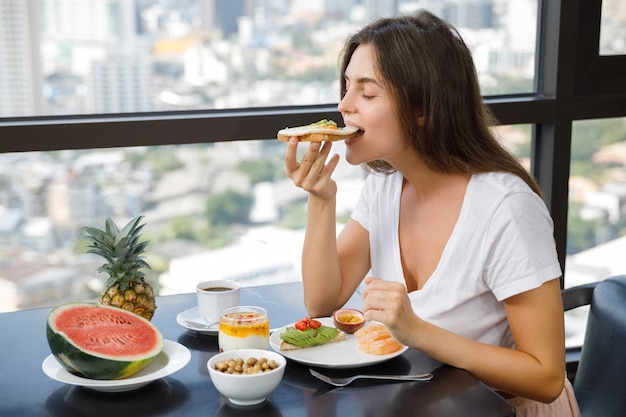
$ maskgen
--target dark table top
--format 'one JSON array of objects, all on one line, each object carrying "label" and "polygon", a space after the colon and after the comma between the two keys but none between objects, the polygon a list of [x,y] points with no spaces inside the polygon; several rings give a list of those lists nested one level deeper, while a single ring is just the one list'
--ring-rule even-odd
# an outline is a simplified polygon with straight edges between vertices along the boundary
[{"label": "dark table top", "polygon": [[[334,388],[309,375],[309,367],[289,360],[283,381],[264,404],[251,407],[234,407],[214,389],[205,364],[218,350],[216,336],[198,334],[182,327],[176,322],[177,314],[196,305],[195,293],[159,297],[157,301],[158,309],[152,321],[161,331],[165,338],[186,346],[191,352],[191,361],[180,371],[133,391],[122,393],[103,393],[61,383],[46,376],[42,370],[42,362],[50,353],[45,334],[46,320],[49,309],[38,309],[0,314],[0,417],[72,416],[105,417],[178,416],[286,416],[328,417],[375,416],[438,416],[491,417],[514,416],[514,408],[493,391],[462,370],[440,365],[414,348],[387,362],[358,369],[358,373],[401,373],[433,371],[434,377],[431,382],[397,382],[360,380],[347,387]],[[268,309],[271,327],[276,328],[298,320],[306,315],[302,299],[302,283],[290,283],[256,287],[242,288],[241,304],[262,306]],[[326,373],[347,374],[355,371],[318,369]],[[360,299],[356,295],[347,305],[358,307]]]}]

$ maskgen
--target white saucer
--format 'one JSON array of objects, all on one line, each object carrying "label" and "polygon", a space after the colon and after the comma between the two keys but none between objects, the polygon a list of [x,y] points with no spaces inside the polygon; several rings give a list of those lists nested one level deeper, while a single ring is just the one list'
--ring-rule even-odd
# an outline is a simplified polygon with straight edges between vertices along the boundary
[{"label": "white saucer", "polygon": [[197,306],[186,310],[178,314],[176,318],[178,324],[190,330],[195,331],[201,334],[208,335],[218,335],[219,323],[216,323],[211,327],[207,329],[206,327],[198,326],[193,325],[193,322],[197,323],[201,325],[206,325],[208,324],[200,314]]},{"label": "white saucer", "polygon": [[66,369],[61,366],[57,360],[52,354],[47,357],[42,364],[42,369],[45,374],[53,379],[67,384],[81,386],[92,390],[104,392],[123,392],[137,389],[154,381],[169,375],[183,368],[191,360],[191,353],[186,347],[180,344],[169,340],[165,340],[163,350],[157,355],[153,361],[144,368],[136,373],[126,378],[117,380],[98,380],[85,378],[69,373]]}]

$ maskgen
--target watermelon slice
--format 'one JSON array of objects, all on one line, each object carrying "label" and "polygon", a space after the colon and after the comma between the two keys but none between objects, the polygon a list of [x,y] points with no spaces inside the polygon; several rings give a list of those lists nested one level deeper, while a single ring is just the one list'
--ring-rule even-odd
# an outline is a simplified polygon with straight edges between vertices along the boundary
[{"label": "watermelon slice", "polygon": [[86,378],[104,380],[125,378],[139,371],[151,362],[163,349],[163,337],[159,330],[149,321],[131,312],[115,307],[89,303],[70,303],[55,308],[49,313],[47,323],[47,339],[53,355],[68,372]]}]

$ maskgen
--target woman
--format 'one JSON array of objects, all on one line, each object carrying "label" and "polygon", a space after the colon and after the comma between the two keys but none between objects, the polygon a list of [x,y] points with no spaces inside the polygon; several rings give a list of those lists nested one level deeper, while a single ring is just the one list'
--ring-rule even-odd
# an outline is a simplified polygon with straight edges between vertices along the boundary
[{"label": "woman", "polygon": [[367,163],[371,170],[353,215],[337,237],[335,231],[336,183],[330,178],[340,158],[336,155],[329,158],[331,144],[312,143],[299,163],[296,157],[298,139],[290,138],[285,158],[288,177],[309,193],[307,223],[302,260],[306,308],[312,316],[325,316],[343,305],[364,279],[363,308],[366,319],[385,323],[396,339],[444,363],[464,369],[510,398],[520,416],[579,416],[570,382],[565,377],[563,314],[559,281],[561,274],[552,233],[553,224],[534,179],[497,143],[490,130],[492,121],[482,100],[471,54],[454,28],[426,11],[417,15],[378,20],[347,39],[341,62],[341,101],[338,107],[346,124],[361,128],[361,135],[346,141],[346,160],[352,164]]}]

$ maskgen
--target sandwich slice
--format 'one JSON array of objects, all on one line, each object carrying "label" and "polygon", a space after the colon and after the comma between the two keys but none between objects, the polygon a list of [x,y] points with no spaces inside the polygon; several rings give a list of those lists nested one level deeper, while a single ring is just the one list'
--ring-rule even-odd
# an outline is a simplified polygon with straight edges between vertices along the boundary
[{"label": "sandwich slice", "polygon": [[323,119],[316,123],[303,126],[287,128],[278,131],[277,138],[281,141],[288,141],[290,137],[298,137],[301,142],[315,142],[338,141],[348,139],[356,136],[362,131],[354,126],[348,126],[341,128],[332,120]]}]

